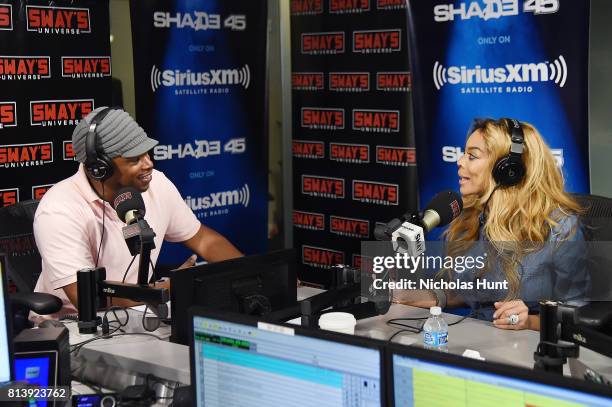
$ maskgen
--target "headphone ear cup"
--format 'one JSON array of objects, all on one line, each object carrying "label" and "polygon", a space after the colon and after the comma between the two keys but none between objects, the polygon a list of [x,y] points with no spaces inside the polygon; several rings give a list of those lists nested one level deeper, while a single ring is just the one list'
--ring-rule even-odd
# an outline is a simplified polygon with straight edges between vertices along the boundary
[{"label": "headphone ear cup", "polygon": [[525,174],[525,167],[520,157],[507,156],[500,159],[495,165],[493,171],[493,177],[497,184],[506,187],[518,184],[523,178]]},{"label": "headphone ear cup", "polygon": [[112,176],[113,172],[112,166],[109,162],[102,158],[98,157],[95,162],[90,165],[86,166],[86,168],[89,173],[95,180],[100,181],[104,181]]}]

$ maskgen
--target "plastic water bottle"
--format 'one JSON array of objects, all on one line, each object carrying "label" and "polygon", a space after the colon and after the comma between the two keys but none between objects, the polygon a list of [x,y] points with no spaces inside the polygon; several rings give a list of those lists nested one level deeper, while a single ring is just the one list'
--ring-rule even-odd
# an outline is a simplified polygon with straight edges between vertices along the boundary
[{"label": "plastic water bottle", "polygon": [[423,327],[424,348],[444,351],[448,351],[448,326],[444,319],[441,316],[441,308],[437,306],[430,307],[431,316],[427,319]]}]

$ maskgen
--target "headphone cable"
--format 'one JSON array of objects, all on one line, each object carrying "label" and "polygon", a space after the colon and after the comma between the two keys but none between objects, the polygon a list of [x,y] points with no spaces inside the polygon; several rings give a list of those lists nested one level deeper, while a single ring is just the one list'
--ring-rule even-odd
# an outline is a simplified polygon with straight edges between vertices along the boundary
[{"label": "headphone cable", "polygon": [[102,193],[103,213],[102,224],[101,239],[97,252],[96,256],[95,267],[97,269],[98,265],[100,254],[105,232],[105,210],[106,202],[104,198],[104,181],[101,181],[102,187]]}]

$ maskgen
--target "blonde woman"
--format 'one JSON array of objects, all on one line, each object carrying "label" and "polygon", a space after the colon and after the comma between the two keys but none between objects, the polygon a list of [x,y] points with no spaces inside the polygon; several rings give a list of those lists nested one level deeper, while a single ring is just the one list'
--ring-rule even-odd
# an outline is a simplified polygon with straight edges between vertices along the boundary
[{"label": "blonde woman", "polygon": [[451,223],[445,233],[449,255],[454,256],[476,255],[486,245],[489,256],[486,268],[459,273],[449,269],[441,272],[449,280],[471,281],[485,279],[492,283],[506,280],[506,290],[473,289],[449,291],[436,290],[429,292],[429,300],[401,301],[415,306],[469,306],[474,317],[488,320],[501,329],[539,329],[538,299],[583,300],[588,286],[588,278],[584,269],[585,243],[579,220],[581,208],[565,190],[562,175],[550,150],[536,129],[530,124],[510,119],[476,119],[469,133],[464,154],[458,161],[459,184],[464,206],[462,214]]}]

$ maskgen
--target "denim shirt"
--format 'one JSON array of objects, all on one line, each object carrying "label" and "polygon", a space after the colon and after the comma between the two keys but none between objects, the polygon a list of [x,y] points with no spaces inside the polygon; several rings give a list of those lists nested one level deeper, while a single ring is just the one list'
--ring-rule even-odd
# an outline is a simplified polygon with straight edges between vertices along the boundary
[{"label": "denim shirt", "polygon": [[[516,268],[520,281],[517,299],[523,300],[529,309],[530,313],[537,313],[539,309],[538,301],[543,299],[560,300],[572,302],[580,302],[584,300],[589,287],[589,276],[585,266],[587,249],[583,232],[578,223],[578,216],[571,215],[563,218],[559,221],[559,225],[553,228],[546,242],[540,250],[528,254],[523,257]],[[456,291],[470,308],[472,317],[490,321],[495,310],[493,302],[505,300],[508,290],[503,289],[491,290],[479,290],[475,288],[476,271],[470,272],[454,273],[455,278],[461,281],[472,281],[474,289]],[[499,262],[493,262],[492,268],[479,278],[490,282],[501,282],[506,280]],[[485,243],[480,247],[489,246],[481,225],[479,241]]]}]

